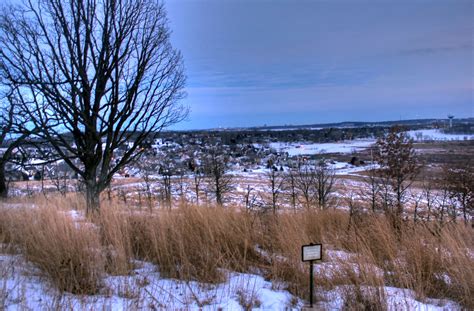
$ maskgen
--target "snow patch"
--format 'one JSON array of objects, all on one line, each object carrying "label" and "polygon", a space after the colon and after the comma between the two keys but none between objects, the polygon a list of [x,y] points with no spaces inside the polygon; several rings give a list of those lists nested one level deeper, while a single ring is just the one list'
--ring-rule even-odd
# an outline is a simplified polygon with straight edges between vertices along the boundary
[{"label": "snow patch", "polygon": [[339,153],[352,153],[361,149],[364,149],[372,145],[376,141],[373,139],[366,139],[362,140],[355,140],[339,142],[331,143],[316,143],[312,144],[302,143],[284,143],[278,142],[270,143],[270,147],[278,151],[283,152],[288,152],[289,156],[307,155],[316,154]]},{"label": "snow patch", "polygon": [[474,140],[474,134],[454,134],[444,133],[438,129],[423,129],[421,130],[415,130],[407,131],[407,134],[416,141],[429,141],[433,140],[440,141],[447,141],[470,140]]}]

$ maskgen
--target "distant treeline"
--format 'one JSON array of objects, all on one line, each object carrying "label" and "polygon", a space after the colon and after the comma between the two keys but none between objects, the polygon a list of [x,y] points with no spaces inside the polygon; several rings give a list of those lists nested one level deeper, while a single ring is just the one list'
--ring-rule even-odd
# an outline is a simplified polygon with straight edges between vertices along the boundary
[{"label": "distant treeline", "polygon": [[[213,145],[218,144],[228,145],[245,144],[262,144],[272,142],[296,142],[298,141],[316,143],[326,143],[347,140],[370,138],[377,138],[387,133],[392,125],[400,125],[407,130],[416,130],[430,128],[436,128],[450,134],[465,134],[469,135],[474,134],[474,119],[454,119],[452,128],[449,128],[449,120],[426,120],[392,121],[374,123],[360,122],[348,123],[348,122],[333,124],[338,126],[318,128],[316,124],[312,129],[307,126],[299,128],[292,126],[285,127],[229,129],[217,130],[166,131],[153,135],[147,140],[146,145],[151,145],[154,138],[160,138],[166,141],[170,141],[181,145],[196,144],[196,143]],[[62,137],[67,140],[73,141],[71,136],[66,134]],[[9,145],[7,140],[4,145]],[[36,145],[40,142],[35,141]]]},{"label": "distant treeline", "polygon": [[474,134],[474,124],[472,123],[453,123],[453,124],[452,128],[446,128],[442,131],[445,133],[452,134],[470,134],[468,135]]},{"label": "distant treeline", "polygon": [[[181,144],[185,144],[190,141],[200,140],[204,143],[211,144],[220,143],[225,145],[246,144],[251,144],[255,143],[262,144],[272,142],[295,142],[300,141],[316,143],[324,143],[367,138],[377,138],[388,132],[390,126],[366,126],[364,127],[341,128],[307,129],[277,130],[250,130],[206,131],[176,132],[165,132],[161,133],[161,137],[165,140],[169,140]],[[422,126],[405,127],[409,130],[424,128]]]}]

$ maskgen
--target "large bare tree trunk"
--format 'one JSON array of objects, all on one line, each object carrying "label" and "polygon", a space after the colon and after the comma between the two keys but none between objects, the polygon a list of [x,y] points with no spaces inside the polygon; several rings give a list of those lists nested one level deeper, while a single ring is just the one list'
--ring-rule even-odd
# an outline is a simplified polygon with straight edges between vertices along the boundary
[{"label": "large bare tree trunk", "polygon": [[8,194],[8,187],[5,178],[5,166],[4,162],[0,162],[0,198],[7,198]]},{"label": "large bare tree trunk", "polygon": [[215,190],[216,197],[216,201],[217,205],[222,206],[223,206],[223,202],[221,190],[220,186],[218,181],[216,179],[216,192]]},{"label": "large bare tree trunk", "polygon": [[86,195],[86,213],[89,215],[100,212],[100,190],[97,183],[94,179],[90,179],[85,181]]},{"label": "large bare tree trunk", "polygon": [[[3,83],[10,85],[19,104],[19,110],[25,113],[31,126],[38,129],[35,133],[40,139],[45,140],[73,171],[85,181],[87,210],[92,212],[99,209],[99,195],[110,183],[114,174],[140,157],[144,150],[141,144],[165,128],[184,119],[188,110],[177,102],[184,97],[185,76],[181,53],[171,45],[169,27],[164,4],[156,0],[122,1],[109,0],[97,1],[73,0],[36,0],[17,5],[5,6],[0,13],[0,77]],[[118,159],[114,159],[113,154],[125,145],[130,146]]]}]

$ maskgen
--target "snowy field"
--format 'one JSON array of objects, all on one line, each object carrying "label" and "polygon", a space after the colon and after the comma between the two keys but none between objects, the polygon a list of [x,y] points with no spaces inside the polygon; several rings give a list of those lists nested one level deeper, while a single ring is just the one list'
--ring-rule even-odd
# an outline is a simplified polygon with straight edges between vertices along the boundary
[{"label": "snowy field", "polygon": [[406,132],[416,141],[429,141],[433,140],[438,141],[451,141],[470,140],[474,140],[474,135],[470,134],[450,134],[444,133],[437,129],[423,129],[421,130],[414,130]]},{"label": "snowy field", "polygon": [[[270,147],[279,152],[288,152],[289,156],[291,156],[337,153],[343,153],[347,154],[356,152],[367,148],[376,142],[376,139],[366,138],[368,139],[361,139],[330,143],[313,143],[315,144],[301,142],[289,143],[276,142],[270,143]],[[408,131],[409,136],[416,141],[453,141],[474,140],[474,135],[470,134],[447,134],[438,129],[423,129],[421,130],[416,130]]]},{"label": "snowy field", "polygon": [[[359,172],[364,171],[371,168],[377,168],[373,165],[353,165],[347,162],[333,161],[328,163],[328,168],[334,171],[335,175],[353,175]],[[254,179],[259,179],[266,180],[265,175],[268,175],[271,170],[263,166],[259,166],[254,169],[243,171],[240,167],[236,167],[231,171],[229,173],[234,176],[247,178]],[[288,172],[289,168],[285,166],[283,168],[285,172]],[[189,176],[190,179],[192,176]]]},{"label": "snowy field", "polygon": [[82,296],[59,292],[41,276],[39,271],[20,256],[16,255],[0,255],[0,304],[0,310],[51,310],[65,307],[74,310],[143,310],[166,309],[215,310],[219,309],[228,310],[242,310],[246,304],[265,310],[301,309],[303,302],[286,291],[275,289],[271,282],[265,281],[260,275],[238,273],[227,271],[227,282],[220,284],[209,284],[172,279],[162,278],[155,265],[139,261],[135,262],[137,267],[129,276],[106,276],[105,281],[105,288],[102,294],[93,296]]},{"label": "snowy field", "polygon": [[[104,280],[105,286],[102,294],[91,296],[81,296],[58,292],[41,274],[39,270],[18,255],[0,255],[0,309],[5,310],[54,310],[58,309],[81,310],[154,310],[158,309],[203,310],[300,310],[307,302],[292,295],[287,291],[278,289],[285,285],[267,281],[259,274],[248,274],[226,271],[227,281],[220,284],[210,284],[162,278],[156,266],[150,263],[139,261],[135,261],[136,269],[128,276],[106,276]],[[344,310],[344,303],[351,303],[345,295],[351,289],[347,286],[337,286],[332,290],[326,291],[317,286],[318,277],[322,274],[339,273],[341,262],[350,260],[353,255],[340,251],[326,251],[327,261],[316,265],[315,271],[317,307],[323,310]],[[450,300],[428,299],[419,302],[411,290],[383,286],[381,292],[385,299],[389,310],[461,310],[460,306]],[[362,291],[375,291],[375,287],[362,287]]]},{"label": "snowy field", "polygon": [[280,152],[288,152],[289,156],[308,155],[314,154],[337,153],[352,153],[357,151],[368,147],[375,143],[375,139],[366,139],[362,140],[358,140],[346,141],[335,143],[317,143],[313,144],[299,143],[270,143],[270,147]]},{"label": "snowy field", "polygon": [[320,130],[324,128],[320,127],[288,127],[286,128],[269,128],[259,129],[259,131],[284,131],[301,130]]},{"label": "snowy field", "polygon": [[[122,276],[104,275],[104,288],[100,294],[92,296],[81,296],[58,292],[36,267],[29,263],[20,255],[0,254],[0,310],[43,310],[60,309],[83,310],[151,310],[155,309],[204,310],[299,310],[308,302],[287,292],[285,283],[266,280],[257,267],[249,273],[240,273],[224,270],[228,280],[219,284],[211,284],[178,280],[163,277],[158,266],[148,262],[135,261],[135,269],[130,275]],[[336,286],[329,291],[317,286],[317,280],[323,276],[337,275],[349,270],[357,273],[361,268],[357,263],[357,255],[333,249],[328,245],[323,256],[325,261],[316,264],[315,271],[317,306],[322,310],[344,310],[349,300],[346,295],[354,289],[349,286]],[[392,287],[381,287],[380,290],[389,310],[462,310],[461,306],[450,300],[426,298],[420,301],[411,290]],[[252,169],[244,172],[242,167],[234,167],[230,173],[236,177],[234,191],[230,195],[230,203],[243,204],[244,196],[252,187],[252,195],[266,205],[265,198],[262,194],[269,193],[268,176],[269,169],[259,165]],[[279,151],[289,152],[290,156],[297,155],[323,153],[346,153],[350,160],[350,152],[368,147],[376,141],[368,139],[326,144],[314,144],[296,143],[292,144],[272,143],[271,147]],[[346,189],[362,189],[367,186],[358,179],[342,179],[336,183],[334,199],[339,201],[338,206],[345,208],[347,195],[351,195],[355,199],[364,199],[359,192]],[[474,136],[444,134],[437,130],[422,130],[407,132],[416,140],[473,140]],[[140,192],[143,199],[147,184],[136,178],[132,181],[115,185],[114,190],[121,190],[130,200],[137,197]],[[355,166],[345,162],[333,161],[329,164],[337,175],[359,176],[359,172],[374,167],[370,164]],[[186,199],[191,203],[195,200],[192,183],[193,176],[189,175],[183,179]],[[41,191],[40,182],[31,182],[28,189],[11,189],[20,193]],[[71,209],[67,215],[76,220],[86,221],[82,213]],[[150,187],[156,196],[159,192],[159,184],[157,178]],[[173,184],[173,197],[179,198],[178,179]],[[384,272],[377,267],[368,267],[382,278]],[[375,292],[376,288],[361,286],[362,291]],[[418,200],[415,192],[409,195],[411,200]],[[70,185],[70,191],[74,191],[74,186]],[[22,204],[8,206],[14,208]],[[47,189],[54,190],[51,184]],[[284,166],[285,172],[290,168]],[[204,202],[208,198],[201,198]]]}]

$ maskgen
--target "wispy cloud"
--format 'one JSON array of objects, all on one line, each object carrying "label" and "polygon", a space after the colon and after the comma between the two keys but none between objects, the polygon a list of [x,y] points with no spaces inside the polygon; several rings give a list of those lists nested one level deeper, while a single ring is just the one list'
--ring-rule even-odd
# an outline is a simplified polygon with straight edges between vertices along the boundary
[{"label": "wispy cloud", "polygon": [[404,55],[422,55],[442,53],[448,53],[452,52],[463,51],[472,52],[474,48],[474,44],[472,43],[466,43],[454,46],[428,47],[415,48],[409,49],[405,49],[400,51],[399,54]]},{"label": "wispy cloud", "polygon": [[401,115],[443,117],[448,111],[460,116],[473,116],[474,98],[474,65],[473,16],[474,4],[471,0],[445,1],[432,0],[428,3],[424,1],[301,1],[282,0],[278,1],[169,1],[174,44],[183,51],[187,68],[189,96],[185,100],[192,108],[190,127],[208,127],[245,124],[316,122],[362,119],[384,119],[397,118]]}]

